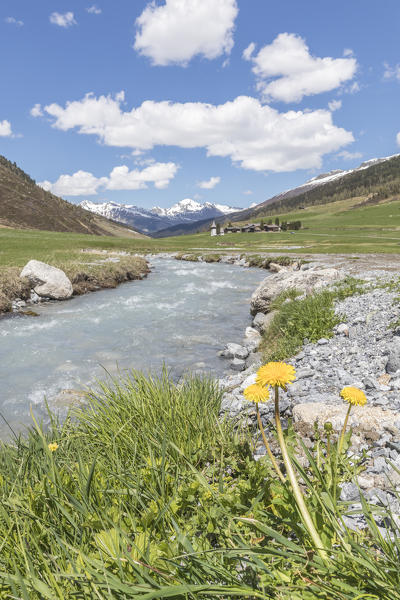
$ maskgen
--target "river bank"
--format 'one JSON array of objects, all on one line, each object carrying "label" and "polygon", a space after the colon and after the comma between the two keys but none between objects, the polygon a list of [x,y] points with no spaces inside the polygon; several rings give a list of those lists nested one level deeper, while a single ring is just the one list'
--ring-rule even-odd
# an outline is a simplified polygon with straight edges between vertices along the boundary
[{"label": "river bank", "polygon": [[[367,407],[357,407],[349,420],[354,432],[348,453],[355,461],[363,459],[363,468],[357,483],[350,482],[342,488],[342,499],[353,503],[354,512],[360,509],[360,492],[369,502],[388,507],[400,518],[400,500],[395,491],[400,489],[400,279],[390,271],[375,268],[358,271],[359,280],[349,279],[347,271],[342,268],[333,274],[332,262],[325,264],[320,262],[303,266],[305,272],[328,273],[330,278],[322,276],[323,286],[317,290],[309,288],[308,293],[316,297],[332,289],[336,290],[332,327],[325,336],[315,340],[304,339],[294,355],[285,358],[296,370],[296,382],[281,396],[281,415],[285,422],[293,421],[294,427],[308,448],[313,447],[319,436],[324,440],[324,422],[332,423],[335,431],[339,431],[345,420],[346,408],[340,396],[341,389],[346,386],[354,386],[364,391],[367,397]],[[265,448],[257,431],[254,405],[244,399],[243,390],[255,382],[256,372],[273,345],[271,337],[271,324],[278,311],[270,312],[268,302],[273,302],[275,288],[278,293],[296,287],[295,273],[290,269],[268,278],[252,296],[253,315],[257,307],[264,307],[263,312],[256,312],[252,328],[247,327],[243,339],[227,345],[221,354],[232,360],[231,367],[236,371],[241,371],[220,380],[219,384],[224,391],[220,413],[253,429],[256,441],[255,459],[265,454]],[[273,403],[259,405],[263,424],[267,431],[273,426]],[[303,305],[307,300],[303,293],[284,302],[293,304],[292,314],[301,314]],[[347,517],[347,526],[355,528],[366,527],[365,520],[358,515]],[[272,439],[273,449],[278,453],[278,448]],[[307,460],[302,452],[301,460],[306,464]]]},{"label": "river bank", "polygon": [[[114,288],[124,282],[142,279],[149,273],[148,263],[144,257],[134,255],[130,255],[125,252],[82,251],[78,257],[73,255],[70,261],[53,262],[51,266],[61,269],[65,274],[72,284],[73,296],[81,295],[98,290]],[[35,293],[33,286],[26,277],[20,277],[21,268],[15,267],[2,267],[0,271],[0,314],[12,312],[24,312],[25,308],[47,300]]]},{"label": "river bank", "polygon": [[[170,314],[177,314],[184,331],[176,346],[185,358],[188,322],[197,331],[202,312],[196,309],[185,322],[185,310],[175,290],[185,288],[191,308],[196,298],[214,314],[217,307],[221,310],[218,323],[232,324],[233,298],[226,298],[239,271],[247,278],[241,302],[247,301],[230,339],[238,340],[246,322],[253,325],[246,330],[248,359],[256,359],[264,318],[274,310],[292,310],[300,319],[306,301],[337,286],[342,296],[335,306],[337,321],[333,334],[305,344],[290,361],[297,369],[297,380],[281,398],[280,409],[285,427],[293,416],[298,437],[289,429],[291,450],[304,443],[316,459],[315,466],[298,452],[306,501],[326,545],[328,564],[323,564],[300,518],[289,483],[280,481],[263,452],[255,427],[254,405],[245,401],[240,391],[253,380],[257,364],[227,377],[217,385],[207,377],[185,376],[176,383],[164,371],[159,377],[126,371],[87,394],[88,405],[74,411],[74,419],[59,421],[54,416],[45,428],[38,419],[27,434],[1,446],[0,532],[3,540],[0,558],[0,595],[60,599],[72,596],[121,598],[121,593],[134,597],[215,598],[316,598],[349,600],[363,596],[375,599],[398,599],[398,510],[395,489],[381,485],[378,469],[386,469],[391,447],[397,435],[392,415],[396,394],[396,355],[384,354],[396,335],[397,305],[392,304],[400,292],[387,274],[378,288],[375,275],[361,285],[337,276],[319,290],[284,299],[279,306],[269,293],[300,277],[307,288],[324,279],[319,265],[307,264],[271,275],[260,283],[251,300],[252,313],[262,307],[271,311],[255,314],[251,323],[248,298],[262,272],[228,265],[201,264],[189,265],[168,261],[178,279],[173,281],[161,259],[157,295],[161,319],[150,323],[161,334],[154,352],[175,328]],[[121,308],[127,306],[144,329],[139,349],[148,347],[149,318],[144,317],[129,283],[116,290],[107,290],[71,301],[80,304],[83,321],[71,330],[69,318],[76,319],[77,307],[63,306],[64,334],[50,318],[43,329],[29,332],[29,339],[16,338],[18,352],[4,354],[24,359],[25,373],[38,370],[28,361],[39,352],[42,360],[49,353],[43,352],[45,331],[54,331],[60,352],[73,331],[77,332],[76,346],[87,352],[86,342],[102,345],[92,337],[94,330],[126,347],[123,331],[131,341],[138,329],[131,326]],[[353,446],[343,454],[337,481],[340,492],[333,503],[330,475],[326,467],[324,440],[316,438],[315,417],[320,417],[320,431],[328,418],[336,430],[342,419],[338,389],[347,381],[340,369],[365,389],[370,404],[355,412]],[[383,368],[392,379],[372,397],[365,379],[374,372],[376,378]],[[274,453],[279,457],[270,427],[272,402],[259,406]],[[300,407],[311,408],[308,422],[296,418]],[[105,326],[110,306],[117,309],[109,331]],[[142,292],[152,282],[154,273],[136,288]],[[142,298],[141,306],[154,308],[151,295]],[[40,310],[59,311],[63,303],[54,303]],[[88,315],[87,300],[101,301]],[[200,354],[205,352],[198,337],[193,339]],[[212,361],[222,361],[214,344]],[[199,278],[197,286],[190,285],[189,276]],[[378,404],[383,392],[388,403]],[[340,412],[326,414],[327,406]],[[386,322],[394,324],[387,335]],[[8,373],[9,365],[0,363]]]}]

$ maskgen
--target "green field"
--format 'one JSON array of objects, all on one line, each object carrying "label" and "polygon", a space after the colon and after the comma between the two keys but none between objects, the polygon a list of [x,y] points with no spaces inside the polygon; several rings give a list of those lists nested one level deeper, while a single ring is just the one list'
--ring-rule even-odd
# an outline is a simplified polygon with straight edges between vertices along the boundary
[{"label": "green field", "polygon": [[116,238],[26,230],[0,229],[0,266],[23,266],[29,259],[34,258],[48,262],[64,262],[71,259],[77,260],[80,250],[86,248],[108,250],[125,250],[133,252],[192,251],[211,250],[221,252],[267,252],[325,253],[398,253],[400,249],[400,201],[398,200],[377,205],[352,208],[359,200],[353,199],[322,206],[318,206],[296,212],[279,215],[280,220],[301,220],[303,229],[294,233],[289,232],[248,234],[232,234],[222,237],[218,236],[213,238],[207,233],[159,239],[146,238],[142,239]]}]

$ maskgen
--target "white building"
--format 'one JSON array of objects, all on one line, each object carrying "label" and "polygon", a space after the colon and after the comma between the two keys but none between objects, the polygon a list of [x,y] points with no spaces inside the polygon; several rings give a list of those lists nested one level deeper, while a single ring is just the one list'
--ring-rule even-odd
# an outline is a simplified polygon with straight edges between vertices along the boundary
[{"label": "white building", "polygon": [[211,236],[216,236],[217,234],[217,230],[215,220],[214,220],[211,225]]}]

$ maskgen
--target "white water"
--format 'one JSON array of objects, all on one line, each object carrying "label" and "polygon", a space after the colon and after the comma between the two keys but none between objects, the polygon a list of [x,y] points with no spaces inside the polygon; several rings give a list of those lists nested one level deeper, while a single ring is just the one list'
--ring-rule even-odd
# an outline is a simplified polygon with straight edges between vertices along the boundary
[{"label": "white water", "polygon": [[[263,271],[222,264],[189,263],[174,260],[154,259],[152,272],[146,280],[127,283],[113,290],[105,290],[72,299],[66,302],[45,304],[34,308],[41,316],[4,319],[0,321],[0,412],[16,430],[31,422],[30,405],[37,417],[46,419],[45,397],[51,408],[59,409],[63,402],[59,395],[62,390],[81,390],[95,383],[96,379],[107,377],[105,370],[112,374],[131,368],[159,372],[164,362],[170,368],[174,378],[179,378],[185,370],[206,372],[218,376],[228,368],[227,361],[215,355],[227,342],[240,340],[246,326],[250,324],[249,299],[253,290],[266,275]],[[0,437],[8,434],[0,417]]]}]

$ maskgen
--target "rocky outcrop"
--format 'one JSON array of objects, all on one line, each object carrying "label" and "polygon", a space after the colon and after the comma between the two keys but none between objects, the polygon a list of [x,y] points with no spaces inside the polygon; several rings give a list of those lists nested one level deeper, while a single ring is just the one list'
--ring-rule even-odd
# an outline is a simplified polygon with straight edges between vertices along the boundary
[{"label": "rocky outcrop", "polygon": [[291,289],[297,289],[305,294],[309,294],[322,288],[343,277],[342,271],[332,268],[322,268],[316,267],[306,268],[309,266],[304,264],[300,271],[281,271],[264,279],[252,295],[251,302],[251,313],[255,315],[260,312],[265,313],[269,312],[271,302],[282,292]]},{"label": "rocky outcrop", "polygon": [[29,281],[37,296],[58,300],[64,300],[70,298],[73,293],[73,287],[71,282],[62,270],[37,260],[30,260],[21,272],[20,277],[26,277]]}]

